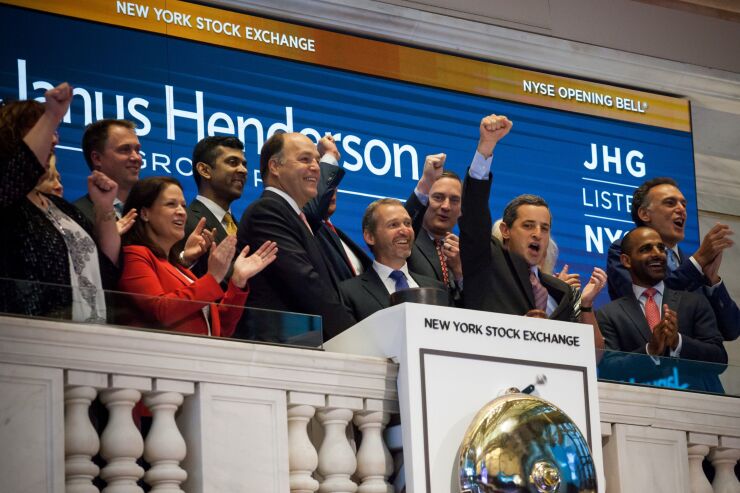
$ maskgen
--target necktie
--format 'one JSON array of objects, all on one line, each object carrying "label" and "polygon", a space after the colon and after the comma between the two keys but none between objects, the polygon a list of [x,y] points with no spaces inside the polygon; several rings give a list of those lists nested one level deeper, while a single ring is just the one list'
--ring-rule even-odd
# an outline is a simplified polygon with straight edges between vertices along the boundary
[{"label": "necktie", "polygon": [[535,303],[535,308],[541,310],[546,311],[547,305],[548,294],[547,290],[541,283],[538,277],[534,272],[530,271],[530,281],[532,285]]},{"label": "necktie", "polygon": [[305,225],[308,230],[313,237],[313,232],[308,222],[305,214],[301,211],[299,214],[299,216],[302,221]]},{"label": "necktie", "polygon": [[237,226],[230,212],[227,212],[223,218],[223,223],[225,223],[225,228],[227,235],[237,235]]},{"label": "necktie", "polygon": [[655,288],[649,288],[643,292],[643,295],[646,299],[644,307],[645,315],[649,326],[652,331],[655,326],[660,322],[660,314],[659,309],[654,299],[654,295],[658,292]]},{"label": "necktie", "polygon": [[669,271],[671,272],[677,269],[678,267],[678,260],[675,253],[672,249],[668,248],[667,250],[666,248],[667,262],[667,266]]},{"label": "necktie", "polygon": [[444,240],[441,238],[434,241],[437,253],[439,257],[442,274],[443,278],[443,282],[446,286],[449,285],[449,276],[448,267],[446,262],[447,258],[443,251]]},{"label": "necktie", "polygon": [[395,270],[388,276],[395,281],[395,292],[403,289],[408,289],[409,287],[405,274],[399,270]]}]

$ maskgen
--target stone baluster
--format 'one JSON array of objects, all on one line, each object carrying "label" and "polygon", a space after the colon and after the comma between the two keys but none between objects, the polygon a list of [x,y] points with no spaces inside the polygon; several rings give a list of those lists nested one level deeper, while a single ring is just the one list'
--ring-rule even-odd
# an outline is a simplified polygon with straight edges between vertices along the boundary
[{"label": "stone baluster", "polygon": [[734,471],[735,466],[740,456],[740,439],[736,437],[719,437],[719,446],[713,449],[708,456],[715,469],[715,476],[712,485],[715,493],[736,493],[740,492],[740,485]]},{"label": "stone baluster", "polygon": [[318,471],[324,479],[321,483],[319,489],[319,493],[356,493],[357,485],[350,479],[357,467],[357,461],[346,435],[347,426],[353,417],[353,410],[359,410],[363,407],[361,398],[355,398],[329,395],[326,400],[326,407],[320,410],[317,415],[319,422],[323,425],[324,437],[318,452],[319,462]]},{"label": "stone baluster", "polygon": [[180,467],[180,462],[186,457],[186,443],[175,422],[175,413],[183,402],[183,395],[193,395],[195,385],[191,382],[155,379],[152,392],[145,395],[144,403],[152,413],[152,425],[146,438],[144,446],[144,458],[150,465],[150,469],[145,473],[144,480],[152,487],[151,492],[162,492],[183,493],[180,484],[187,479],[187,472]]},{"label": "stone baluster", "polygon": [[308,435],[307,427],[310,420],[314,415],[316,407],[324,406],[325,400],[324,395],[288,392],[288,433],[289,451],[290,489],[291,493],[314,493],[319,487],[319,482],[311,476],[318,466],[318,454]]},{"label": "stone baluster", "polygon": [[66,371],[65,377],[65,493],[98,493],[98,489],[92,484],[93,479],[99,474],[99,467],[93,463],[91,459],[99,451],[100,443],[97,433],[89,418],[89,408],[91,403],[97,395],[97,388],[104,388],[107,384],[107,378],[105,374],[74,371]]},{"label": "stone baluster", "polygon": [[689,465],[689,485],[691,493],[713,493],[712,487],[704,472],[702,465],[703,460],[709,452],[710,449],[718,444],[718,436],[689,432],[687,436],[688,459]]},{"label": "stone baluster", "polygon": [[387,480],[394,470],[392,457],[383,439],[383,431],[390,418],[389,413],[383,411],[383,401],[367,399],[365,405],[365,410],[355,414],[354,422],[361,432],[362,436],[360,447],[357,453],[357,470],[356,474],[361,482],[357,493],[393,493],[393,488]]},{"label": "stone baluster", "polygon": [[137,481],[144,475],[144,470],[135,462],[143,453],[144,446],[143,439],[139,430],[132,419],[132,410],[141,397],[141,392],[151,390],[151,382],[150,378],[115,375],[110,375],[109,389],[101,392],[101,402],[108,408],[109,416],[107,425],[101,436],[101,454],[107,463],[101,472],[100,476],[107,484],[102,493],[143,493],[142,489],[137,485]]}]

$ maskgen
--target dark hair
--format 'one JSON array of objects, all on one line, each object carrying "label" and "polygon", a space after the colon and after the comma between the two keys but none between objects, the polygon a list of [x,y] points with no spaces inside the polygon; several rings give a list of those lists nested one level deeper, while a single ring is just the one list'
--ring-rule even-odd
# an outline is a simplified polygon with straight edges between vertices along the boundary
[{"label": "dark hair", "polygon": [[512,227],[518,216],[518,208],[523,205],[541,206],[547,208],[549,212],[549,207],[546,201],[540,196],[529,194],[523,194],[515,198],[506,205],[503,215],[502,221],[510,228]]},{"label": "dark hair", "polygon": [[244,150],[244,145],[238,138],[231,136],[211,136],[200,140],[194,148],[192,157],[193,177],[198,188],[200,187],[201,177],[195,168],[199,161],[212,166],[220,154],[217,148],[220,146],[240,150]]},{"label": "dark hair", "polygon": [[285,139],[285,132],[273,134],[264,144],[260,152],[260,172],[263,183],[266,183],[268,176],[268,168],[269,162],[273,157],[282,162],[282,155]]},{"label": "dark hair", "polygon": [[0,142],[3,146],[12,145],[20,141],[33,127],[44,113],[45,109],[43,104],[34,100],[16,101],[4,102],[0,108]]},{"label": "dark hair", "polygon": [[119,126],[134,130],[136,129],[136,125],[131,121],[119,119],[103,119],[90,124],[86,128],[82,138],[82,148],[84,157],[91,171],[93,170],[92,151],[103,152],[105,146],[108,138],[109,130],[110,126]]},{"label": "dark hair", "polygon": [[[403,207],[403,203],[397,199],[391,198],[383,198],[374,201],[367,207],[363,215],[362,222],[362,228],[363,234],[366,230],[374,235],[377,227],[377,220],[375,212],[378,207],[385,205],[397,205]],[[368,244],[368,247],[372,250],[372,246]]]},{"label": "dark hair", "polygon": [[648,197],[650,190],[654,187],[665,184],[671,185],[678,188],[677,182],[671,178],[667,177],[657,177],[646,181],[639,186],[633,193],[631,208],[631,216],[636,226],[644,226],[645,224],[639,217],[639,209],[643,207],[648,207],[650,204]]},{"label": "dark hair", "polygon": [[[142,179],[137,181],[132,188],[125,203],[123,211],[123,215],[127,214],[130,210],[135,208],[140,214],[143,208],[150,208],[162,192],[169,185],[175,185],[181,189],[183,188],[177,179],[167,176],[156,176]],[[122,236],[122,245],[140,245],[148,247],[155,255],[161,258],[165,258],[165,253],[159,246],[155,244],[147,233],[146,228],[146,224],[139,216],[130,230]],[[177,265],[179,253],[174,247],[170,251],[168,259],[171,263]]]},{"label": "dark hair", "polygon": [[461,183],[462,185],[462,181],[459,175],[453,171],[445,169],[442,173],[437,180],[437,181],[443,178],[448,178],[453,179]]}]

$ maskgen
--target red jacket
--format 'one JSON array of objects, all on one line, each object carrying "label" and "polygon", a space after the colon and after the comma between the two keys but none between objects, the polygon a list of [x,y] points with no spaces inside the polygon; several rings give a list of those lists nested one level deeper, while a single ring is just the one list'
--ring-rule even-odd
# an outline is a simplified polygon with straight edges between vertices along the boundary
[{"label": "red jacket", "polygon": [[148,247],[137,245],[123,246],[122,271],[118,286],[121,291],[143,295],[130,297],[136,309],[132,325],[150,328],[162,328],[180,332],[208,335],[208,328],[202,309],[205,305],[210,305],[211,335],[230,337],[234,332],[249,292],[248,286],[241,290],[230,281],[226,294],[212,275],[208,274],[199,278],[183,267],[178,268],[196,282],[189,283],[177,269],[165,259],[155,256]]}]

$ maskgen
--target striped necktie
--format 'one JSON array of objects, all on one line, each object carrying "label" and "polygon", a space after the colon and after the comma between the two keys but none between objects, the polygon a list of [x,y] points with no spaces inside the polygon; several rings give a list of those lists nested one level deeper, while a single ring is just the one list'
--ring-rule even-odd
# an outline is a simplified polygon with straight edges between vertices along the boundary
[{"label": "striped necktie", "polygon": [[530,281],[532,285],[535,303],[535,308],[541,310],[546,311],[547,306],[548,292],[546,288],[542,285],[538,277],[534,272],[530,271]]}]

